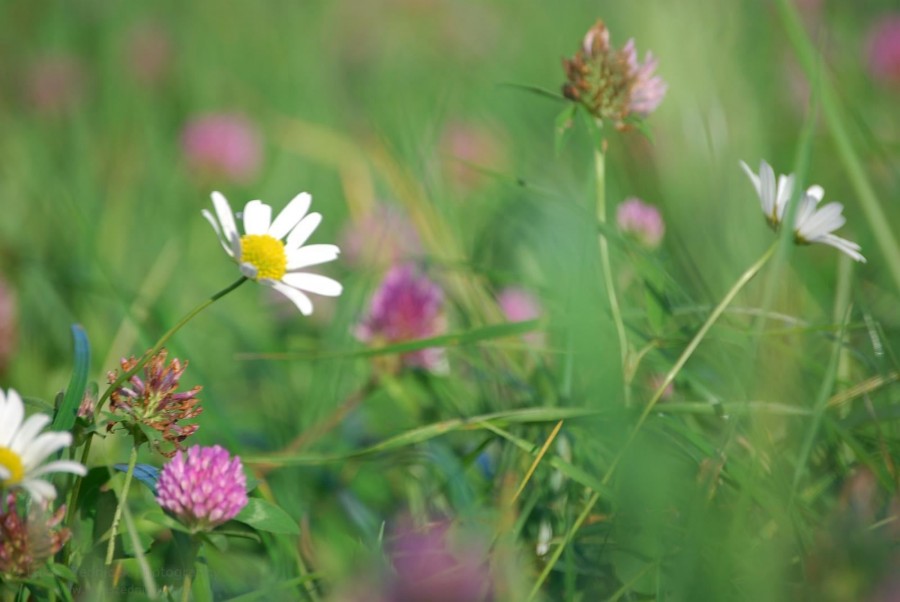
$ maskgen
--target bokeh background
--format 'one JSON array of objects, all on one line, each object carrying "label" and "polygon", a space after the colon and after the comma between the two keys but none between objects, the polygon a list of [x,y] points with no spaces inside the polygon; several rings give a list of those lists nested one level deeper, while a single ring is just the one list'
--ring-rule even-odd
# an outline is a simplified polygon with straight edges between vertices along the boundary
[{"label": "bokeh background", "polygon": [[[322,580],[320,596],[353,582],[361,567],[376,575],[385,534],[401,515],[445,518],[484,534],[505,521],[504,491],[524,474],[532,456],[489,429],[462,431],[343,462],[320,461],[444,420],[528,407],[596,409],[598,416],[565,423],[566,450],[551,451],[592,475],[603,475],[633,417],[621,404],[622,372],[597,260],[590,139],[577,124],[562,149],[555,149],[555,118],[565,104],[527,89],[560,90],[562,57],[571,56],[596,18],[604,18],[618,47],[634,36],[640,54],[652,49],[670,91],[648,122],[649,138],[634,132],[610,137],[607,187],[611,213],[625,197],[639,197],[660,209],[667,231],[659,249],[646,250],[611,231],[616,280],[635,349],[647,347],[631,386],[644,401],[709,310],[773,239],[738,161],[769,163],[824,187],[827,200],[843,201],[848,222],[840,234],[860,243],[869,262],[858,266],[827,247],[789,249],[742,294],[730,313],[676,381],[671,401],[694,409],[655,417],[618,472],[614,487],[550,576],[546,599],[684,599],[787,599],[822,588],[841,601],[879,595],[893,558],[849,526],[848,544],[834,523],[882,521],[896,485],[896,359],[900,259],[894,238],[877,236],[873,224],[897,226],[900,73],[900,10],[894,2],[770,1],[578,2],[415,0],[125,3],[72,0],[0,3],[0,381],[41,404],[66,387],[71,368],[70,324],[83,324],[91,340],[93,380],[102,383],[121,357],[139,354],[190,308],[237,277],[200,212],[217,189],[237,208],[257,197],[279,209],[298,192],[309,191],[324,219],[312,242],[338,242],[345,253],[321,270],[346,285],[338,299],[318,299],[311,319],[262,287],[246,285],[195,319],[168,345],[173,354],[190,362],[185,384],[204,386],[198,441],[222,444],[250,459],[273,453],[350,403],[352,407],[305,448],[302,464],[259,475],[264,490],[304,526],[299,554]],[[447,374],[406,373],[372,384],[379,365],[360,355],[354,329],[388,267],[411,257],[446,291],[447,332],[465,333],[506,320],[497,296],[511,285],[533,294],[541,319],[539,342],[511,337],[449,347]],[[557,544],[584,502],[584,482],[553,488],[551,467],[541,465],[516,511],[506,552],[493,564],[496,596],[522,600],[542,567],[541,528],[547,522]],[[276,538],[213,557],[219,592],[235,595],[296,574],[297,545]],[[724,414],[695,408],[749,401],[772,402],[802,412]],[[824,412],[820,399],[873,378],[881,384]],[[93,452],[95,463],[123,462],[127,443],[111,436]],[[508,427],[532,446],[545,441],[553,422]],[[861,204],[867,186],[880,218]],[[872,516],[841,515],[864,506]]]}]

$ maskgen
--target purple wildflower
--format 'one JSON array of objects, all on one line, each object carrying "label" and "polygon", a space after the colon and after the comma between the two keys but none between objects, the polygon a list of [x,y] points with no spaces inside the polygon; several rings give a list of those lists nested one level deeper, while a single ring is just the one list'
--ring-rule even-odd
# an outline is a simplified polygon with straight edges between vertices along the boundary
[{"label": "purple wildflower", "polygon": [[873,77],[880,82],[892,84],[900,84],[900,13],[895,13],[884,17],[874,24],[867,36],[868,68]]},{"label": "purple wildflower", "polygon": [[203,175],[227,178],[233,181],[242,183],[252,180],[258,172],[262,161],[262,146],[257,128],[244,115],[228,113],[213,113],[199,116],[188,123],[182,134],[182,148],[189,168]]},{"label": "purple wildflower", "polygon": [[225,449],[217,445],[210,447],[194,446],[188,449],[186,455],[180,452],[162,468],[157,485],[157,502],[165,509],[169,511],[194,532],[210,530],[234,518],[247,503],[246,479],[240,458],[236,456],[232,458]]},{"label": "purple wildflower", "polygon": [[648,52],[643,63],[639,62],[634,40],[630,39],[620,51],[610,47],[608,30],[602,21],[598,21],[585,35],[581,48],[572,59],[564,59],[563,64],[567,78],[562,90],[566,97],[581,104],[600,121],[610,121],[619,130],[627,129],[629,118],[646,118],[660,105],[667,91],[667,83],[655,74],[657,60]]},{"label": "purple wildflower", "polygon": [[31,503],[27,516],[18,509],[15,494],[11,493],[5,496],[6,509],[0,508],[0,583],[6,578],[23,578],[28,576],[47,560],[58,552],[70,537],[69,529],[59,528],[65,514],[65,506],[61,506],[52,514],[48,514],[48,505],[44,503]]},{"label": "purple wildflower", "polygon": [[659,210],[652,205],[648,204],[637,198],[633,197],[626,200],[617,207],[617,224],[620,231],[633,236],[646,247],[652,249],[658,247],[661,242],[665,232],[665,225]]},{"label": "purple wildflower", "polygon": [[[414,265],[404,264],[391,269],[372,298],[368,314],[357,327],[355,333],[359,340],[366,343],[388,344],[437,336],[445,332],[446,323],[443,311],[444,296],[440,287],[418,271]],[[401,359],[403,364],[441,372],[445,363],[444,350],[439,348],[428,348],[404,354]]]},{"label": "purple wildflower", "polygon": [[[137,437],[143,437],[140,423],[159,432],[160,439],[152,442],[153,446],[164,455],[169,457],[182,448],[181,443],[200,428],[195,424],[186,425],[181,422],[197,417],[202,411],[197,396],[202,387],[196,386],[187,391],[177,393],[181,378],[188,364],[175,358],[166,366],[167,350],[163,348],[143,366],[143,379],[136,374],[130,377],[123,386],[113,391],[110,397],[110,408],[114,412],[106,430],[111,430],[120,423]],[[120,360],[123,372],[129,372],[139,363],[134,357]],[[108,380],[111,385],[118,377],[117,372],[108,372]],[[164,448],[162,442],[168,443]]]},{"label": "purple wildflower", "polygon": [[388,553],[395,572],[394,578],[389,581],[389,599],[396,602],[483,602],[490,599],[490,577],[485,552],[473,546],[466,547],[455,545],[450,536],[450,523],[446,521],[433,523],[417,530],[407,518],[401,521],[394,534],[387,542]]}]

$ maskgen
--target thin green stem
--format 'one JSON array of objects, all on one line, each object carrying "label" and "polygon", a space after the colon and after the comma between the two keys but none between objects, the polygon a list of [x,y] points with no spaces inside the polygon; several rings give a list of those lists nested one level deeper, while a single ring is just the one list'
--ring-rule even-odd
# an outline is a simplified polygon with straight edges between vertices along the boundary
[{"label": "thin green stem", "polygon": [[[135,375],[168,341],[172,336],[198,314],[218,300],[236,289],[248,279],[243,276],[230,285],[203,301],[186,314],[176,325],[171,328],[146,352],[142,356],[132,369],[126,371],[118,377],[109,386],[97,402],[94,412],[95,422],[101,409],[112,393],[116,390],[128,379]],[[82,477],[77,477],[70,491],[68,499],[67,522],[72,522],[82,481]],[[86,464],[90,453],[93,436],[93,431],[87,437],[81,454],[80,463]]]},{"label": "thin green stem", "polygon": [[[630,405],[630,389],[628,364],[629,350],[624,323],[615,290],[610,258],[608,241],[605,235],[601,231],[599,239],[601,266],[611,314],[616,330],[619,345],[625,401],[626,406]],[[605,153],[603,149],[598,147],[594,153],[594,159],[596,179],[596,218],[601,226],[606,223]]]},{"label": "thin green stem", "polygon": [[107,399],[117,389],[128,379],[135,375],[153,356],[157,354],[173,335],[197,315],[216,301],[236,289],[248,279],[243,276],[232,284],[205,300],[190,311],[177,323],[171,328],[147,351],[143,355],[133,368],[122,373],[105,391],[98,401],[95,408],[95,418]]},{"label": "thin green stem", "polygon": [[124,507],[127,502],[127,498],[137,461],[138,451],[138,446],[136,441],[131,450],[128,467],[122,489],[120,493],[110,532],[105,563],[107,567],[112,564],[115,551],[115,540]]},{"label": "thin green stem", "polygon": [[[655,406],[662,397],[666,389],[673,381],[713,325],[745,285],[757,274],[773,255],[778,246],[777,240],[760,258],[743,273],[714,309],[679,357],[653,395],[640,415],[635,426],[611,464],[601,482],[603,486],[607,485],[625,452],[633,442],[642,426]],[[550,558],[531,591],[528,600],[534,600],[564,550],[590,514],[593,508],[599,500],[600,494],[594,491],[576,520]]]}]

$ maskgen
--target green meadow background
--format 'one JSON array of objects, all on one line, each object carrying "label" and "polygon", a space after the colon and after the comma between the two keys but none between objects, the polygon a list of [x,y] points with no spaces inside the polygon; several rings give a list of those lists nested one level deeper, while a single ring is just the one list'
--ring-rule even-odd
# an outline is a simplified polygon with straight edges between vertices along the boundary
[{"label": "green meadow background", "polygon": [[[140,354],[189,309],[239,276],[200,213],[217,189],[237,208],[257,197],[279,209],[298,192],[309,191],[325,220],[311,241],[333,243],[377,201],[408,214],[422,239],[425,270],[447,293],[449,374],[405,373],[370,384],[375,366],[352,331],[386,268],[373,262],[332,262],[320,270],[345,284],[341,298],[315,299],[316,313],[307,319],[252,282],[213,305],[171,339],[169,353],[190,362],[183,384],[204,386],[196,443],[223,445],[242,456],[260,494],[279,505],[301,524],[301,535],[266,536],[210,555],[215,593],[222,599],[254,592],[266,599],[332,599],[333,592],[379,566],[385,533],[398,516],[445,517],[488,540],[496,599],[525,600],[548,562],[535,548],[542,520],[552,525],[551,550],[573,535],[542,588],[544,600],[879,600],[896,566],[898,400],[896,348],[900,331],[900,179],[897,168],[900,86],[876,81],[866,71],[865,33],[893,2],[684,1],[586,2],[403,0],[272,2],[73,2],[0,3],[0,273],[18,300],[18,341],[0,384],[47,403],[66,387],[72,368],[71,324],[82,324],[91,340],[91,378],[102,386],[120,358]],[[663,245],[649,252],[609,228],[615,280],[632,348],[643,351],[631,385],[633,405],[625,408],[619,349],[600,270],[590,141],[580,120],[557,151],[554,121],[565,104],[528,88],[559,92],[562,64],[597,18],[605,19],[616,47],[635,37],[639,54],[652,50],[670,90],[647,124],[648,135],[610,133],[607,172],[609,216],[625,197],[637,196],[659,207],[667,225]],[[775,241],[739,161],[755,167],[762,158],[844,204],[848,224],[838,233],[860,244],[868,262],[858,265],[831,248],[784,246],[713,328],[621,458],[618,454],[658,376],[668,370],[727,288]],[[179,145],[182,128],[199,113],[241,112],[260,128],[264,159],[258,174],[243,184],[191,173]],[[35,111],[25,92],[29,68],[46,56],[71,56],[83,69],[78,97],[62,115]],[[541,300],[544,346],[531,348],[517,336],[485,334],[485,327],[504,322],[493,296],[509,284],[531,289]],[[148,22],[163,31],[172,45],[167,70],[152,86],[137,80],[127,57],[135,28]],[[493,146],[482,157],[459,157],[445,144],[447,129],[462,122],[488,134]],[[120,434],[95,443],[91,464],[124,463],[130,442]],[[561,434],[572,454],[553,443],[517,501],[509,501],[552,429],[564,417]],[[282,466],[261,474],[260,465],[305,430],[317,435]],[[614,462],[616,471],[580,530],[571,527]],[[141,489],[130,500],[137,516],[154,501]],[[126,579],[141,583],[135,566],[125,560]],[[566,479],[560,489],[550,483],[561,465]],[[350,398],[358,406],[328,423]],[[160,457],[145,453],[140,461],[160,466]],[[161,528],[141,523],[149,541]]]}]

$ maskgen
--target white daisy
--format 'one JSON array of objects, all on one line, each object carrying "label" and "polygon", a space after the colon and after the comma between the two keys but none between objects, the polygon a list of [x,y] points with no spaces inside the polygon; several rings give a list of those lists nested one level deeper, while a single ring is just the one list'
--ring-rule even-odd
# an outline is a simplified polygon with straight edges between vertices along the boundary
[{"label": "white daisy", "polygon": [[25,489],[36,501],[51,500],[56,497],[56,491],[53,485],[40,477],[51,472],[66,472],[84,476],[87,472],[83,465],[75,461],[59,460],[41,465],[45,459],[71,444],[72,436],[67,432],[49,432],[40,434],[41,430],[52,420],[46,414],[35,414],[24,420],[24,405],[18,393],[11,388],[6,395],[0,388],[0,491],[17,487]]},{"label": "white daisy", "polygon": [[[858,244],[832,234],[836,230],[845,224],[846,220],[842,214],[843,205],[839,203],[830,203],[821,208],[817,207],[825,195],[822,186],[814,185],[807,189],[800,198],[794,222],[794,239],[799,244],[808,244],[819,243],[831,246],[843,252],[855,260],[864,263],[865,259]],[[780,175],[776,181],[773,168],[765,161],[761,162],[758,176],[742,160],[741,165],[755,187],[760,200],[762,209],[770,226],[777,231],[783,220],[785,210],[793,192],[795,175]]]},{"label": "white daisy", "polygon": [[225,250],[238,264],[243,275],[260,283],[272,287],[292,301],[305,316],[313,313],[313,305],[306,292],[327,296],[339,296],[343,290],[339,282],[321,275],[300,271],[304,268],[336,259],[340,251],[336,245],[326,244],[303,245],[322,221],[319,213],[307,213],[312,199],[308,193],[298,194],[272,221],[272,207],[258,200],[248,201],[242,213],[244,235],[239,233],[230,204],[220,192],[212,192],[212,199],[217,219],[206,209],[202,213],[213,227]]}]

